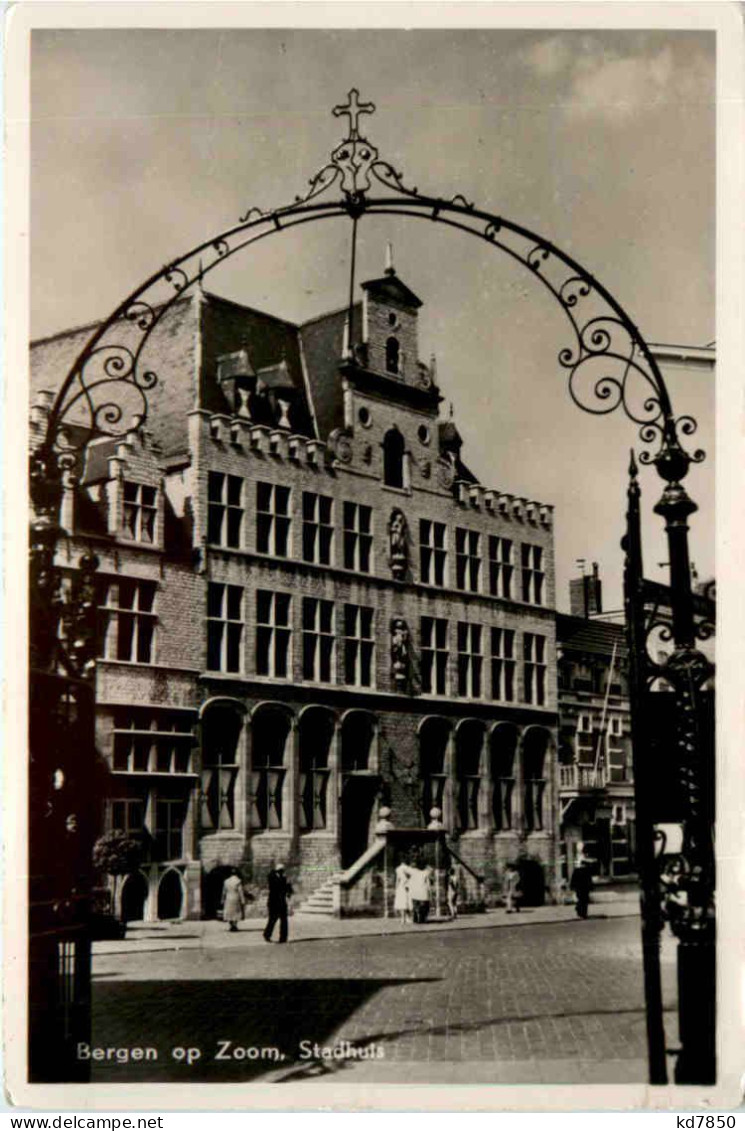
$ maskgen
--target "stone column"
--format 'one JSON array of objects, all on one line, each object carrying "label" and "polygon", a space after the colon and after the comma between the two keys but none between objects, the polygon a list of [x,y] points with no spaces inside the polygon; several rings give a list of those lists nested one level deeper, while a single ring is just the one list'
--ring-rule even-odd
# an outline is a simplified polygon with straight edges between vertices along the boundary
[{"label": "stone column", "polygon": [[288,835],[290,853],[294,852],[297,844],[299,825],[299,728],[294,713],[291,720],[290,730],[286,740],[285,761],[287,766],[283,788],[282,803],[283,801],[282,831]]}]

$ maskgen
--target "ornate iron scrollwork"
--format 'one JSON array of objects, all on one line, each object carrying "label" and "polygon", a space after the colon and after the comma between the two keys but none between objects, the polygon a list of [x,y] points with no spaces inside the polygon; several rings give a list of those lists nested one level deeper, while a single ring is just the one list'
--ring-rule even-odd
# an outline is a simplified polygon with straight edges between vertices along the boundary
[{"label": "ornate iron scrollwork", "polygon": [[[639,427],[641,441],[658,449],[641,453],[642,462],[656,462],[661,473],[683,478],[690,464],[705,458],[701,450],[688,454],[680,445],[679,436],[691,436],[697,427],[692,417],[675,418],[660,370],[638,329],[608,292],[576,262],[549,241],[519,225],[477,208],[459,192],[448,198],[431,197],[406,184],[402,173],[380,156],[376,147],[360,133],[360,119],[376,112],[374,103],[362,101],[354,87],[345,102],[333,108],[333,115],[349,121],[345,138],[333,149],[327,162],[308,182],[308,189],[286,205],[265,210],[252,205],[236,225],[168,264],[129,297],[93,335],[71,369],[49,416],[48,448],[80,451],[98,434],[122,434],[147,419],[147,395],[157,384],[156,372],[146,367],[143,352],[147,339],[169,308],[220,264],[257,241],[299,224],[345,215],[390,214],[435,220],[483,240],[521,264],[552,293],[571,325],[574,340],[557,354],[560,365],[568,374],[569,392],[575,404],[588,413],[604,415],[620,409]],[[335,186],[340,191],[337,200],[324,199]]]}]

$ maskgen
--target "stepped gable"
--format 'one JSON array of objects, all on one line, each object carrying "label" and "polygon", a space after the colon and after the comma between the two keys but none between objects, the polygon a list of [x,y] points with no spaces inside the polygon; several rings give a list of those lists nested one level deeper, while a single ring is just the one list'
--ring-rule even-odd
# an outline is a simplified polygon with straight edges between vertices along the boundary
[{"label": "stepped gable", "polygon": [[611,656],[615,643],[618,656],[625,656],[627,652],[625,631],[624,626],[605,621],[572,616],[567,614],[557,614],[556,622],[557,634],[557,642],[564,647],[580,652]]},{"label": "stepped gable", "polygon": [[[333,430],[344,426],[343,390],[339,367],[344,345],[344,329],[348,316],[348,306],[303,323],[299,329],[313,409],[315,414],[319,438],[325,440]],[[353,342],[355,347],[361,343],[362,323],[362,302],[353,305]]]}]

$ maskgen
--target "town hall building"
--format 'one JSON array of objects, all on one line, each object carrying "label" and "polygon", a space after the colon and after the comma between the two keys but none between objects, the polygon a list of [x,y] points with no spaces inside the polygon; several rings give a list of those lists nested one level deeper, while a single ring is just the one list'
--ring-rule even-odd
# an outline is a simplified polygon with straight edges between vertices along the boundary
[{"label": "town hall building", "polygon": [[[337,914],[389,912],[391,867],[403,855],[441,851],[462,868],[465,901],[490,905],[499,901],[505,864],[520,859],[536,903],[554,892],[558,877],[559,784],[553,517],[551,506],[476,481],[453,418],[442,418],[435,366],[418,358],[419,297],[392,269],[363,284],[353,305],[297,325],[195,288],[174,302],[148,340],[146,364],[158,374],[145,429],[90,444],[83,467],[66,478],[59,560],[69,570],[91,548],[98,558],[100,641],[96,678],[98,750],[110,770],[102,820],[142,842],[144,864],[118,887],[118,913],[133,920],[215,915],[224,876],[236,866],[250,890],[260,893],[270,866],[283,860],[300,901],[314,899]],[[32,435],[41,436],[54,392],[95,327],[87,326],[32,343]]]}]

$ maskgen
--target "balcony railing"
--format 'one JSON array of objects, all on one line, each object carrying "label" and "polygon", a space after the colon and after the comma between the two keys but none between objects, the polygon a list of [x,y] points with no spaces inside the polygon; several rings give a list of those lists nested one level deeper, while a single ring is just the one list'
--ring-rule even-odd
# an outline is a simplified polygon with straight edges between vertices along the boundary
[{"label": "balcony railing", "polygon": [[601,767],[597,769],[593,766],[587,765],[569,764],[571,765],[560,765],[559,770],[560,789],[578,791],[585,790],[602,789],[607,785],[607,770]]}]

